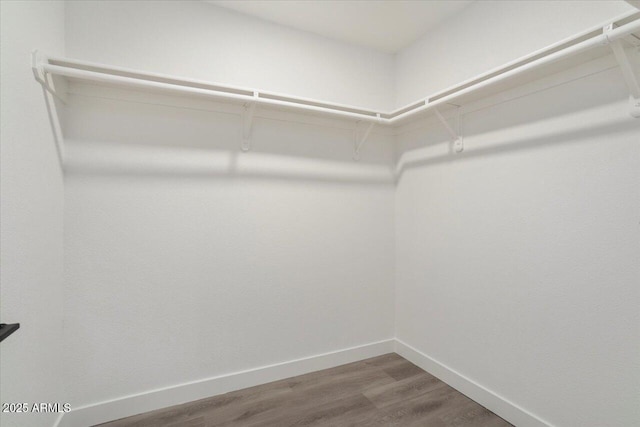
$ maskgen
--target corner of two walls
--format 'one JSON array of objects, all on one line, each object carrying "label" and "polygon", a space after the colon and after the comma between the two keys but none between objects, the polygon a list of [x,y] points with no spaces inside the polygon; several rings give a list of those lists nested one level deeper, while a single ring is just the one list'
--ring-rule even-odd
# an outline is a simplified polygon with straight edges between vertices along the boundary
[{"label": "corner of two walls", "polygon": [[[581,426],[598,425],[604,415],[619,414],[611,426],[637,421],[629,399],[589,401],[593,395],[568,397],[572,391],[601,388],[618,397],[614,382],[633,397],[635,372],[625,378],[637,351],[629,347],[637,314],[630,312],[637,296],[630,287],[635,271],[626,264],[637,251],[626,232],[638,207],[624,195],[637,190],[637,129],[617,100],[623,91],[613,69],[592,78],[525,99],[465,115],[466,152],[460,157],[448,157],[445,134],[408,128],[395,135],[375,134],[362,163],[379,178],[372,184],[349,164],[352,131],[340,124],[321,131],[313,124],[276,123],[266,118],[256,122],[255,151],[237,158],[237,114],[181,113],[169,107],[75,97],[66,124],[70,165],[65,181],[65,345],[69,350],[69,381],[79,386],[69,396],[85,405],[268,364],[386,340],[396,333],[398,351],[423,367],[432,368],[481,403],[498,406],[508,402],[506,412],[520,404],[535,415],[521,425],[543,418],[556,425],[575,425],[566,405],[581,413]],[[378,168],[393,157],[387,144],[397,145],[400,175],[396,186],[380,182]],[[612,379],[588,377],[592,366],[608,366],[609,348],[616,348]],[[598,289],[617,265],[615,293],[603,295]],[[78,42],[86,28],[67,31],[67,44]],[[579,246],[595,248],[601,246],[618,257],[617,261],[596,248],[569,255]],[[67,25],[88,25],[90,21],[67,16]],[[607,338],[607,317],[620,334]],[[206,149],[213,139],[222,147],[217,153]],[[589,264],[590,277],[572,274]],[[105,55],[116,63],[119,57],[106,46]],[[604,347],[595,350],[588,344],[587,335]],[[556,269],[554,254],[569,261]],[[75,47],[71,55],[83,58],[83,48]],[[339,331],[327,326],[337,323],[350,326]],[[73,15],[87,5],[74,5]],[[307,177],[292,184],[289,177]],[[374,287],[370,300],[362,299]],[[176,367],[175,358],[187,361]]]}]

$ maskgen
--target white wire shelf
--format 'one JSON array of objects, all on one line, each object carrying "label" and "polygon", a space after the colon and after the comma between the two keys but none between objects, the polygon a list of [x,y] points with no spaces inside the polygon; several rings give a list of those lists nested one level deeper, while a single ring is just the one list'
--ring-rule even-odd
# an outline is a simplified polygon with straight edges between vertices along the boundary
[{"label": "white wire shelf", "polygon": [[[201,97],[245,105],[244,140],[249,137],[255,106],[313,114],[334,116],[377,125],[396,127],[412,121],[434,115],[440,119],[455,139],[456,135],[443,119],[439,111],[455,108],[528,83],[614,52],[629,88],[632,114],[640,116],[640,91],[638,87],[637,72],[632,68],[635,61],[629,61],[626,55],[631,48],[636,55],[640,40],[640,11],[625,15],[602,26],[590,29],[451,87],[393,111],[377,111],[360,107],[292,96],[254,89],[146,72],[70,59],[49,57],[34,54],[33,71],[36,78],[48,91],[64,99],[64,94],[57,93],[50,81],[50,76],[60,76],[69,81],[82,81],[123,88],[129,87],[153,92],[178,94],[186,96]],[[356,142],[357,152],[372,128],[368,128],[364,137]]]}]

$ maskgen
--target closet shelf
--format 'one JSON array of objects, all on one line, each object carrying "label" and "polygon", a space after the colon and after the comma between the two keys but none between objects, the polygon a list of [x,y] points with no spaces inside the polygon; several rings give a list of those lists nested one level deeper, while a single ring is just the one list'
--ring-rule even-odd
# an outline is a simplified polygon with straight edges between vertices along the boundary
[{"label": "closet shelf", "polygon": [[[288,110],[310,114],[335,116],[376,125],[396,127],[414,120],[434,115],[440,119],[455,138],[455,133],[444,120],[440,112],[460,106],[517,87],[614,52],[629,88],[631,114],[635,117],[640,117],[640,91],[637,74],[627,53],[629,48],[637,50],[640,45],[640,13],[633,12],[605,25],[591,29],[520,58],[483,74],[396,110],[387,112],[286,95],[265,91],[139,71],[63,58],[46,57],[33,52],[33,73],[46,90],[63,99],[65,95],[60,88],[54,88],[50,76],[60,76],[69,81],[86,81],[114,87],[128,87],[163,93],[172,93],[196,97],[202,97],[244,105],[246,113],[243,122],[243,139],[249,139],[254,107]],[[356,140],[356,146],[360,147],[368,134],[370,127],[363,138]],[[243,142],[243,149],[248,149],[248,145]]]}]

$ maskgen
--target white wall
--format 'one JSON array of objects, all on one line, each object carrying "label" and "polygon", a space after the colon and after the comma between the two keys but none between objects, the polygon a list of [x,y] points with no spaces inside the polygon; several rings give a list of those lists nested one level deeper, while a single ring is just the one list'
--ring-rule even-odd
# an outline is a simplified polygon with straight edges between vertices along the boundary
[{"label": "white wall", "polygon": [[640,227],[640,122],[627,116],[627,92],[618,68],[463,116],[465,151],[459,155],[449,154],[446,134],[438,127],[408,131],[401,135],[404,168],[396,192],[396,338],[555,426],[640,426],[640,408],[636,399],[640,392],[640,310]]},{"label": "white wall", "polygon": [[392,155],[388,136],[378,133],[366,145],[361,163],[352,161],[353,131],[344,123],[322,126],[257,117],[253,133],[253,151],[239,154],[239,120],[237,114],[123,102],[77,95],[70,98],[66,124],[68,167],[65,179],[65,209],[66,345],[73,403],[75,407],[155,389],[393,338],[393,180],[388,166]]},{"label": "white wall", "polygon": [[[69,368],[74,404],[88,404],[163,387],[377,341],[392,337],[393,227],[393,187],[388,165],[393,154],[383,135],[374,135],[361,164],[352,162],[353,124],[333,123],[329,127],[266,119],[260,110],[254,126],[253,152],[238,156],[240,122],[236,111],[217,113],[105,101],[75,96],[65,129],[69,143],[69,169],[66,181],[66,262]],[[66,14],[67,54],[71,57],[375,108],[389,109],[393,102],[393,56],[344,44],[248,17],[202,2],[69,2]],[[101,333],[104,323],[122,326]]]},{"label": "white wall", "polygon": [[[640,411],[635,397],[640,394],[640,351],[637,345],[640,335],[640,283],[638,218],[640,214],[640,123],[627,116],[627,90],[617,68],[585,79],[464,115],[465,154],[451,156],[446,135],[439,126],[405,131],[399,137],[404,168],[396,192],[396,336],[419,351],[554,426],[627,426],[640,424]],[[397,55],[396,104],[402,105],[495,67],[630,10],[625,2],[483,2],[478,1]]]},{"label": "white wall", "polygon": [[456,84],[578,33],[634,9],[625,1],[482,1],[475,2],[427,33],[423,37],[396,54],[395,89],[396,107],[400,107],[438,92]]},{"label": "white wall", "polygon": [[[389,108],[393,102],[393,57],[251,19],[201,2],[70,2],[66,4],[44,2],[2,3],[2,321],[22,321],[23,329],[2,344],[2,400],[48,401],[67,398],[74,407],[391,338],[396,300],[396,337],[556,426],[626,426],[640,423],[636,401],[640,380],[638,339],[640,172],[639,124],[626,115],[626,92],[616,69],[464,116],[466,153],[450,158],[442,131],[406,128],[397,139],[405,152],[402,175],[395,190],[388,168],[393,155],[390,134],[374,131],[359,163],[352,162],[353,134],[352,123],[260,112],[255,122],[252,153],[238,153],[240,123],[236,107],[199,102],[174,108],[187,102],[176,98],[122,93],[128,101],[115,101],[105,88],[77,85],[69,101],[65,125],[68,159],[64,199],[64,291],[62,287],[62,186],[41,92],[29,73],[28,51],[35,46],[49,53],[63,53],[63,17],[66,21],[66,53],[72,57],[378,108]],[[546,45],[627,9],[620,3],[582,3],[478,2],[453,21],[431,33],[435,44],[423,39],[398,55],[396,102],[400,105]],[[51,425],[53,416],[2,417],[2,425]],[[497,43],[505,28],[489,24],[506,14],[518,37]],[[71,389],[65,394],[58,357],[64,351],[64,372]],[[549,29],[532,28],[529,22],[549,22]],[[481,22],[484,32],[462,31]],[[465,56],[451,55],[465,45]]]},{"label": "white wall", "polygon": [[394,56],[369,49],[348,45],[313,34],[291,29],[250,17],[201,1],[103,1],[68,2],[66,16],[66,47],[69,56],[93,61],[247,87],[383,110],[391,109],[393,105]]},{"label": "white wall", "polygon": [[[32,49],[40,48],[56,54],[64,54],[64,4],[60,2],[19,2],[2,1],[1,6],[0,40],[2,56],[0,77],[1,93],[1,166],[0,240],[1,264],[0,310],[2,323],[20,322],[22,327],[0,345],[0,393],[2,402],[26,402],[32,404],[38,402],[65,402],[66,396],[62,372],[62,268],[63,180],[42,91],[31,73],[30,54]],[[10,414],[2,412],[0,416],[0,424],[5,427],[51,426],[58,414]]]}]

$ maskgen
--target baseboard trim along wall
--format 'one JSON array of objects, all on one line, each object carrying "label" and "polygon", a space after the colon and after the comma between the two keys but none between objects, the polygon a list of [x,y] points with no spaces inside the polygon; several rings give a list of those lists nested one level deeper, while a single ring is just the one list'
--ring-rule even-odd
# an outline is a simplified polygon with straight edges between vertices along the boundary
[{"label": "baseboard trim along wall", "polygon": [[514,425],[520,427],[553,427],[552,425],[506,399],[432,358],[400,340],[395,339],[395,352],[419,367],[433,375]]},{"label": "baseboard trim along wall", "polygon": [[389,339],[364,345],[238,372],[164,388],[77,408],[59,417],[54,427],[84,427],[188,402],[315,371],[329,368],[396,351],[395,352],[518,427],[553,427],[552,425],[504,398],[400,340]]},{"label": "baseboard trim along wall", "polygon": [[154,410],[213,396],[286,378],[333,367],[393,352],[395,340],[390,339],[290,361],[224,375],[124,397],[73,409],[59,417],[54,427],[85,427]]}]

